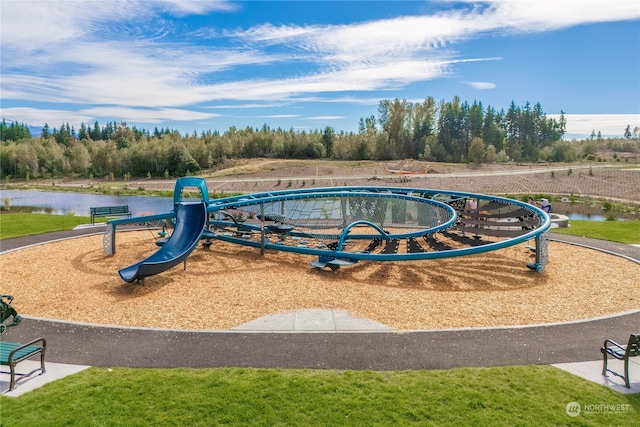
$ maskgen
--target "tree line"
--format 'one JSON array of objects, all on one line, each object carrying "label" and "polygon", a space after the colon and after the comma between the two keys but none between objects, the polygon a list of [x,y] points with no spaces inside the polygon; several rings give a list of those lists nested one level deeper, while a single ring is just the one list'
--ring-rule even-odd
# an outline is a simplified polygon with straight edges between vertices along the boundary
[{"label": "tree line", "polygon": [[[32,137],[27,125],[3,120],[0,126],[0,171],[3,177],[31,178],[65,176],[178,177],[217,167],[230,158],[255,158],[365,160],[421,159],[430,161],[475,163],[516,161],[520,162],[555,161],[572,161],[594,153],[597,148],[593,140],[579,149],[570,142],[562,140],[566,125],[563,112],[558,120],[546,116],[540,104],[517,106],[513,101],[506,112],[475,101],[471,104],[456,97],[449,101],[436,102],[431,96],[420,103],[404,100],[382,100],[378,106],[378,114],[360,119],[358,132],[337,131],[330,126],[312,131],[273,129],[266,124],[261,128],[247,127],[243,129],[232,127],[223,133],[211,130],[183,135],[176,130],[156,128],[152,131],[129,126],[126,122],[88,125],[82,124],[77,130],[67,123],[52,129],[45,123],[40,136]],[[636,143],[631,144],[631,151],[640,149]]]}]

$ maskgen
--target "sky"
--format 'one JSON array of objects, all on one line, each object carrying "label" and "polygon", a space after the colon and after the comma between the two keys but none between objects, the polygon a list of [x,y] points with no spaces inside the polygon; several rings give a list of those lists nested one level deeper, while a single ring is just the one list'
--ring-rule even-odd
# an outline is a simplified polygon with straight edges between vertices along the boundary
[{"label": "sky", "polygon": [[64,122],[74,126],[124,122],[148,130],[168,128],[188,133],[264,126],[302,131],[332,127],[337,131],[357,131],[360,118],[377,116],[380,100],[399,98],[418,103],[429,97],[450,102],[456,95],[464,101],[506,110],[513,101],[518,106],[540,103],[547,116],[557,118],[563,111],[567,120],[566,139],[587,137],[594,131],[605,136],[622,136],[627,125],[640,127],[640,2],[636,0],[340,1],[227,1],[185,0],[158,1],[74,0],[60,1],[0,0],[0,116],[8,121],[59,128]]}]

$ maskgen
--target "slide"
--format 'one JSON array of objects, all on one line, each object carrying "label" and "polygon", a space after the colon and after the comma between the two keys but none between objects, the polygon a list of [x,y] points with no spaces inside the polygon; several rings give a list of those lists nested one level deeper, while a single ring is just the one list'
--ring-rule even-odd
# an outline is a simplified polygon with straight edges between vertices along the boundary
[{"label": "slide", "polygon": [[119,270],[119,274],[124,281],[131,282],[138,280],[142,280],[146,277],[161,273],[183,262],[196,247],[205,229],[208,216],[205,202],[198,203],[180,203],[176,205],[176,218],[175,229],[165,244],[156,252],[147,258],[126,268]]}]

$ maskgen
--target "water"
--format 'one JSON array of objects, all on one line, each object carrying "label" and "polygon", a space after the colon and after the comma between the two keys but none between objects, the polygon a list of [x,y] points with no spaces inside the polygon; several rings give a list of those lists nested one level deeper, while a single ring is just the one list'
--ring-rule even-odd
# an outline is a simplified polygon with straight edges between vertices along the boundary
[{"label": "water", "polygon": [[72,214],[79,216],[90,216],[89,207],[128,205],[133,216],[137,216],[143,213],[152,214],[157,214],[171,211],[173,207],[173,198],[148,196],[122,196],[59,192],[51,192],[31,190],[1,190],[0,197],[2,203],[8,198],[10,207],[32,207],[32,213],[47,213],[63,215]]},{"label": "water", "polygon": [[570,213],[566,215],[570,220],[582,220],[601,221],[605,221],[605,217],[601,215],[586,215],[580,214]]},{"label": "water", "polygon": [[[554,214],[555,213],[568,216],[570,220],[580,220],[601,221],[605,221],[608,214],[599,203],[573,203],[556,201],[552,205]],[[637,213],[616,211],[612,213],[614,217],[620,220],[625,220],[640,219]]]},{"label": "water", "polygon": [[[1,202],[8,198],[10,207],[31,207],[33,212],[37,213],[66,214],[72,214],[80,216],[90,216],[89,207],[128,205],[133,215],[166,213],[172,210],[173,198],[148,196],[123,196],[60,192],[52,192],[32,190],[1,190],[0,195]],[[604,221],[605,219],[599,206],[586,206],[578,204],[572,205],[568,203],[556,202],[553,206],[553,213],[565,215],[574,220],[581,220]]]}]

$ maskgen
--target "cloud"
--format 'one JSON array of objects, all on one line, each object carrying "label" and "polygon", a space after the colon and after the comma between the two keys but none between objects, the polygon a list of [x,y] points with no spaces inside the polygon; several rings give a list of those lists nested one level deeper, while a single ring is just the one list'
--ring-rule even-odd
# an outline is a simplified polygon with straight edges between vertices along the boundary
[{"label": "cloud", "polygon": [[496,88],[496,84],[491,82],[466,82],[466,84],[476,89],[481,90],[485,90],[492,89]]},{"label": "cloud", "polygon": [[[485,18],[497,29],[502,29],[517,32],[535,33],[549,31],[579,25],[602,22],[610,22],[639,19],[640,15],[640,9],[636,0],[618,0],[614,1],[592,0],[575,1],[571,0],[487,0],[483,2],[489,7],[480,15]],[[476,4],[474,0],[462,0],[467,3]]]},{"label": "cloud", "polygon": [[274,114],[272,115],[264,115],[256,116],[254,117],[263,118],[294,118],[299,117],[299,115],[293,114]]},{"label": "cloud", "polygon": [[68,123],[78,129],[82,123],[88,125],[97,121],[103,123],[109,121],[133,123],[157,124],[167,120],[176,121],[194,121],[219,117],[219,114],[205,113],[189,110],[171,108],[153,109],[145,109],[114,107],[99,107],[75,110],[63,109],[40,109],[24,107],[13,107],[0,110],[3,118],[20,122],[41,124],[48,123],[53,127],[57,127],[61,124]]},{"label": "cloud", "polygon": [[10,121],[15,121],[21,123],[43,125],[47,123],[52,127],[57,127],[64,123],[68,123],[77,128],[83,122],[87,124],[95,121],[91,115],[82,114],[78,111],[65,109],[51,109],[24,107],[13,107],[11,108],[2,108],[1,113],[3,119]]},{"label": "cloud", "polygon": [[166,9],[168,11],[178,16],[195,14],[198,15],[202,15],[212,11],[220,11],[231,12],[239,9],[239,6],[237,2],[233,2],[221,0],[206,1],[198,0],[164,0],[163,5]]},{"label": "cloud", "polygon": [[207,119],[220,117],[220,114],[208,113],[204,113],[190,110],[171,108],[147,109],[113,107],[97,107],[79,110],[84,114],[90,115],[94,117],[122,117],[124,121],[141,123],[159,123],[166,120],[181,121],[190,121]]},{"label": "cloud", "polygon": [[322,121],[329,120],[338,120],[348,118],[345,116],[309,116],[311,117],[306,117],[306,119],[311,120],[318,120]]},{"label": "cloud", "polygon": [[[640,126],[640,114],[565,114],[566,124],[566,134],[570,137],[574,137],[578,138],[590,136],[592,132],[598,133],[599,131],[604,136],[622,136],[628,124],[633,132],[635,126]],[[548,117],[559,120],[560,115],[555,115],[549,114]]]}]

